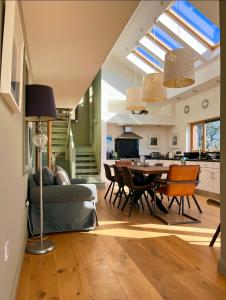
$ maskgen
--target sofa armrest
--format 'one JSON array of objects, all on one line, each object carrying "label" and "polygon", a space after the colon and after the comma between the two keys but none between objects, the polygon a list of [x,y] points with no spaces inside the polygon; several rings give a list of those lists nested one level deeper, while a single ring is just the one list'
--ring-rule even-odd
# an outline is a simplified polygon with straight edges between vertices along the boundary
[{"label": "sofa armrest", "polygon": [[72,178],[74,179],[70,179],[72,185],[73,184],[86,184],[87,183],[87,179],[85,178]]},{"label": "sofa armrest", "polygon": [[[94,196],[92,190],[88,187],[81,185],[73,184],[75,185],[59,185],[43,186],[43,202],[46,203],[72,202],[75,202],[90,201],[94,200]],[[40,199],[40,189],[37,185],[37,187],[32,188],[30,192],[30,198],[29,200],[33,203],[39,203]]]}]

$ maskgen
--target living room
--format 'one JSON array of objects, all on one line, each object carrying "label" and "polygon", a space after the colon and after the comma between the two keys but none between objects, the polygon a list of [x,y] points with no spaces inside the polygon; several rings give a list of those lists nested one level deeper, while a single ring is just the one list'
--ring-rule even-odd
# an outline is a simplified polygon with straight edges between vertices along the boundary
[{"label": "living room", "polygon": [[[134,52],[141,40],[156,23],[158,18],[173,3],[166,1],[21,1],[16,4],[12,1],[0,1],[2,55],[1,59],[0,114],[2,122],[1,131],[1,202],[0,206],[1,224],[0,245],[1,249],[0,270],[0,298],[4,300],[14,299],[165,299],[193,298],[198,299],[224,299],[226,292],[226,223],[224,218],[226,214],[225,187],[223,180],[225,173],[225,135],[226,129],[225,86],[226,42],[221,38],[220,46],[209,59],[199,57],[203,64],[195,67],[195,83],[187,88],[167,88],[167,99],[160,103],[145,103],[146,114],[126,109],[126,89],[141,86],[146,72],[126,57]],[[92,216],[95,224],[94,229],[84,232],[70,229],[70,223],[63,233],[48,233],[55,246],[54,250],[47,254],[35,255],[25,252],[29,232],[28,211],[28,179],[31,173],[36,173],[40,160],[34,146],[26,148],[27,144],[33,145],[32,138],[35,133],[34,122],[25,122],[26,109],[25,84],[32,85],[39,84],[51,87],[59,115],[61,110],[67,109],[66,114],[70,119],[71,131],[65,130],[70,148],[58,152],[66,154],[69,179],[89,180],[86,184],[96,188],[90,193],[99,200]],[[132,160],[139,165],[144,157],[146,164],[162,163],[165,169],[173,163],[180,165],[182,156],[186,161],[186,166],[196,159],[201,167],[200,188],[195,195],[204,213],[200,214],[192,201],[191,212],[200,219],[202,223],[185,225],[165,225],[150,214],[146,203],[143,210],[135,206],[129,218],[127,206],[123,212],[111,203],[117,195],[117,184],[112,192],[112,200],[110,204],[110,194],[104,199],[109,184],[102,164],[107,163],[113,172],[113,161],[123,159]],[[20,71],[18,75],[21,81],[20,100],[13,102],[9,90],[4,92],[3,83],[9,80],[7,70],[11,70],[8,44],[13,49],[13,34],[20,36],[24,47],[23,55],[19,55]],[[221,121],[220,150],[217,144],[209,151],[194,143],[194,133],[198,122],[202,120],[203,132],[207,128],[209,120],[216,121]],[[188,1],[220,28],[221,37],[225,36],[225,1]],[[62,132],[53,132],[62,120],[58,120],[51,126],[43,123],[43,131],[48,133],[49,140],[44,155],[43,163],[51,167],[54,162],[61,164],[63,157],[51,154],[60,143],[51,143],[50,134],[55,142],[61,138]],[[138,135],[138,158],[134,153],[127,157],[121,156],[116,143],[125,132]],[[219,222],[222,231],[213,248],[208,246]],[[220,208],[208,205],[207,198],[213,198],[221,202]],[[43,185],[44,201],[51,196]],[[62,211],[62,218],[54,219],[58,224],[67,218]],[[7,2],[14,3],[14,10],[7,8]],[[14,28],[12,21],[21,29],[20,35]],[[37,202],[39,206],[40,189],[37,185]],[[164,195],[163,204],[168,206],[168,200]],[[172,210],[178,209],[175,202]],[[191,157],[195,151],[198,157]],[[21,41],[16,38],[16,45]],[[74,215],[70,208],[69,214]],[[78,134],[80,139],[77,145]]]}]

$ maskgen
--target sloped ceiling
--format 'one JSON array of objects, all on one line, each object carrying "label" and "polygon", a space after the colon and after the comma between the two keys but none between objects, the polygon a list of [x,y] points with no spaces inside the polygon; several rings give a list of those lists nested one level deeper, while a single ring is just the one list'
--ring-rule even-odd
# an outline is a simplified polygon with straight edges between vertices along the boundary
[{"label": "sloped ceiling", "polygon": [[136,8],[139,1],[22,1],[22,7],[32,70],[35,83],[41,83],[53,86],[57,107],[75,107],[87,89],[109,53],[130,17]]}]

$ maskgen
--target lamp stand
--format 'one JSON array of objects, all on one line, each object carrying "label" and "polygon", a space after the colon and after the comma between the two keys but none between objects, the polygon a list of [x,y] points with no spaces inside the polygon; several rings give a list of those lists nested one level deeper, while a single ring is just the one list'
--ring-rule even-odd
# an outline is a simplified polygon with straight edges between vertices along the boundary
[{"label": "lamp stand", "polygon": [[[26,249],[28,253],[33,254],[44,254],[53,251],[55,248],[55,246],[51,240],[43,240],[43,189],[42,170],[42,154],[44,146],[39,146],[38,148],[39,152],[40,162],[40,241],[30,243],[27,247]],[[41,127],[41,122],[38,122],[38,133],[41,134],[42,134]]]}]

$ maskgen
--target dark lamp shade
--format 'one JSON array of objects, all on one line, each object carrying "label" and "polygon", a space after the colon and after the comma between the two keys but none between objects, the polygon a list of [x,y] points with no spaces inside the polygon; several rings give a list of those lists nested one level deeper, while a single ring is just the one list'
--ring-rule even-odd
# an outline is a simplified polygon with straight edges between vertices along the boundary
[{"label": "dark lamp shade", "polygon": [[26,85],[26,101],[25,120],[33,122],[38,121],[50,121],[56,119],[57,116],[53,92],[52,88],[48,86],[35,84],[29,84],[31,85]]}]

